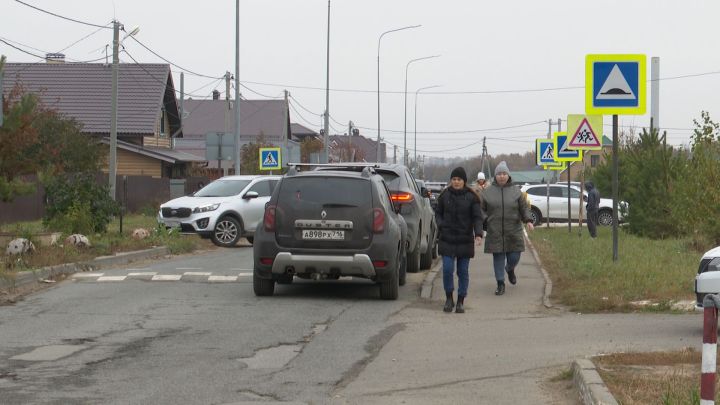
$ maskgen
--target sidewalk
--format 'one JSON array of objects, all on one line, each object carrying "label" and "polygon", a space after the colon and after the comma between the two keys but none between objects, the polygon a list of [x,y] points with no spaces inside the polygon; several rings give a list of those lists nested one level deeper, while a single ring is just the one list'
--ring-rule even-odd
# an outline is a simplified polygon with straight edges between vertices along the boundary
[{"label": "sidewalk", "polygon": [[493,294],[496,286],[492,270],[492,255],[485,255],[479,246],[470,265],[470,285],[464,314],[441,312],[444,299],[441,272],[436,276],[431,300],[424,300],[398,313],[390,320],[404,325],[405,329],[395,335],[348,386],[337,391],[334,403],[423,404],[453,403],[466,404],[566,404],[579,403],[547,390],[544,385],[547,380],[570,368],[572,360],[604,352],[665,350],[691,346],[699,347],[702,340],[702,317],[698,315],[612,314],[582,315],[557,309],[546,309],[542,304],[544,279],[530,251],[524,252],[516,271],[518,283],[514,286],[507,283],[506,295],[498,297]]}]

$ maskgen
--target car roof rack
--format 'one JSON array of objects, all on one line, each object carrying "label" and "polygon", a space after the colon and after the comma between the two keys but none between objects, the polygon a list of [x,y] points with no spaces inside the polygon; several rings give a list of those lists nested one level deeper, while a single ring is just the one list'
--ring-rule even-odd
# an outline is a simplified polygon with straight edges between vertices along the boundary
[{"label": "car roof rack", "polygon": [[305,171],[321,169],[329,170],[332,169],[353,169],[351,170],[362,172],[363,176],[368,176],[371,174],[375,174],[375,169],[379,167],[378,163],[364,162],[350,162],[328,163],[296,163],[290,162],[286,164],[289,168],[287,175],[294,175],[301,171]]}]

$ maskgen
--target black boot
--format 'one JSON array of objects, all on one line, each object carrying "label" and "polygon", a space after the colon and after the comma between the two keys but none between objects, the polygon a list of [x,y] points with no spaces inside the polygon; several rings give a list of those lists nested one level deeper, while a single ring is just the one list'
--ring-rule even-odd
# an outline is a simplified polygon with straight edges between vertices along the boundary
[{"label": "black boot", "polygon": [[455,305],[453,298],[453,292],[446,292],[446,301],[443,310],[445,312],[452,312]]},{"label": "black boot", "polygon": [[455,310],[456,313],[465,313],[464,306],[464,296],[458,296],[458,301]]},{"label": "black boot", "polygon": [[514,285],[517,283],[516,275],[514,269],[512,270],[508,270],[510,269],[506,268],[509,282]]},{"label": "black boot", "polygon": [[495,295],[499,296],[504,294],[505,292],[505,285],[504,281],[497,281],[497,288],[495,291]]}]

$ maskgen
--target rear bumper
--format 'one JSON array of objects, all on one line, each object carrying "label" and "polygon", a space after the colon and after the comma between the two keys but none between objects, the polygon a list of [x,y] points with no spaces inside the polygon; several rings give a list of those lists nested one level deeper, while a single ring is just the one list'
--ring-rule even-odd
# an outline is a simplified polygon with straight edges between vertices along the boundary
[{"label": "rear bumper", "polygon": [[377,275],[375,269],[369,256],[365,254],[343,255],[320,255],[294,254],[287,252],[279,252],[275,257],[271,271],[273,275],[298,274],[310,273],[329,274],[338,274],[344,276],[360,276],[368,278],[373,278]]}]

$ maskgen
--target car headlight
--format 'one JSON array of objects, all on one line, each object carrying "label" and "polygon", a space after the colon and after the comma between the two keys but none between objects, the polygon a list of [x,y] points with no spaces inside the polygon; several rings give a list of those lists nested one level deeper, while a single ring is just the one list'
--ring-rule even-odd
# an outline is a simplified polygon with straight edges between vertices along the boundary
[{"label": "car headlight", "polygon": [[193,213],[200,213],[212,211],[219,209],[220,203],[214,203],[216,204],[206,205],[208,206],[197,207],[193,209]]}]

